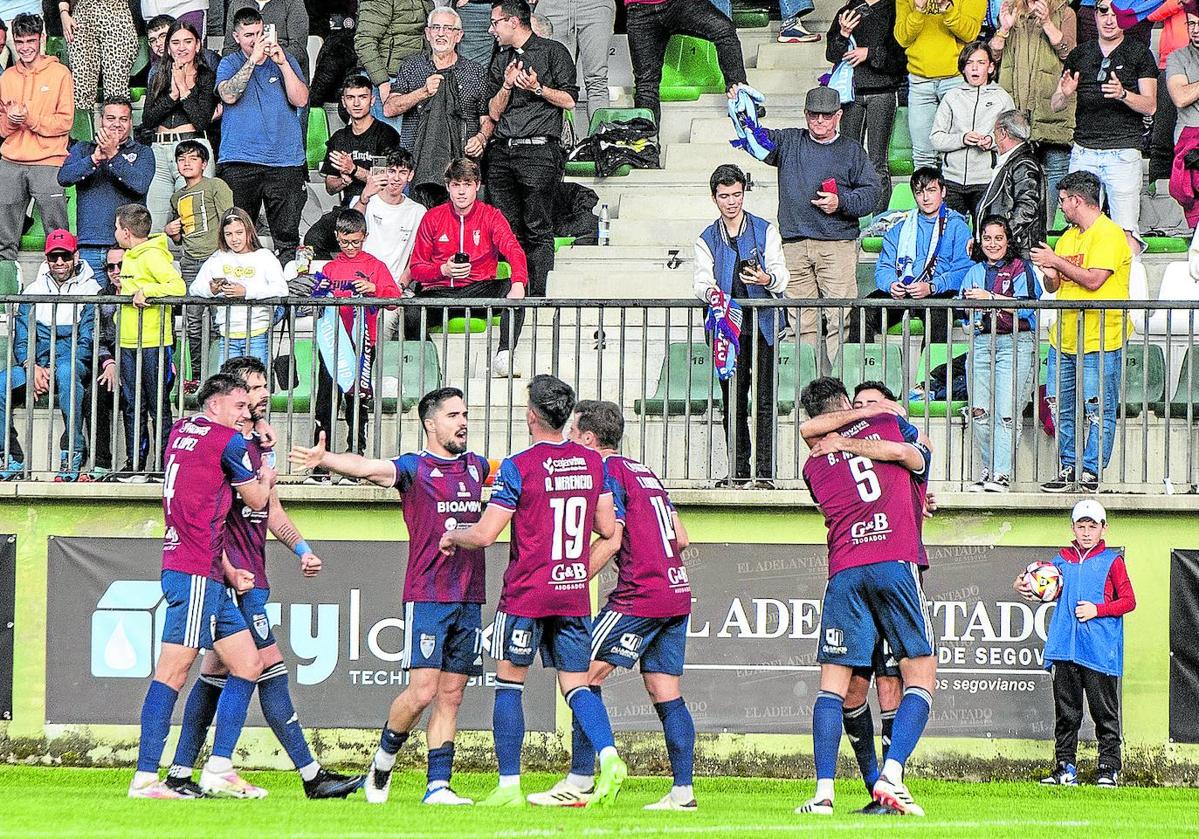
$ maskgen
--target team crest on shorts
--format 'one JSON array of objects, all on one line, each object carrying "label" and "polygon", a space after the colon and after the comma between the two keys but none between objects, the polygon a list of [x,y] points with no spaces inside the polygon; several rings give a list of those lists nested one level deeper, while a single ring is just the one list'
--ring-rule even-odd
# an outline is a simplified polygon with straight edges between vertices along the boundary
[{"label": "team crest on shorts", "polygon": [[427,659],[431,656],[435,649],[436,644],[436,640],[434,636],[427,634],[421,634],[420,639],[420,650],[423,657]]},{"label": "team crest on shorts", "polygon": [[255,631],[263,641],[268,637],[269,631],[269,623],[265,614],[255,614],[253,623]]}]

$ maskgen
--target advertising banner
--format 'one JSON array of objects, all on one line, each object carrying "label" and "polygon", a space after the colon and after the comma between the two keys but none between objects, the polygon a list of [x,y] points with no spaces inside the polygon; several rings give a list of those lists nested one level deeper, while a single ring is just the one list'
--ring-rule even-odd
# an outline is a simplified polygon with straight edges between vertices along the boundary
[{"label": "advertising banner", "polygon": [[0,720],[11,720],[13,705],[13,669],[15,620],[16,536],[11,534],[0,534]]},{"label": "advertising banner", "polygon": [[1171,552],[1170,575],[1170,616],[1169,737],[1172,742],[1199,743],[1199,650],[1193,641],[1199,634],[1199,550],[1175,550]]}]

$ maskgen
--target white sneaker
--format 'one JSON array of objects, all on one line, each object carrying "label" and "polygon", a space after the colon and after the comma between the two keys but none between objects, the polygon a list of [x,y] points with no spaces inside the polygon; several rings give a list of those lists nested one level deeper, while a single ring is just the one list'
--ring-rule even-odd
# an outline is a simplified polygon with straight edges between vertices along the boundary
[{"label": "white sneaker", "polygon": [[473,805],[473,800],[460,796],[448,787],[441,787],[434,790],[427,791],[423,798],[423,803],[430,805],[439,805],[458,806]]},{"label": "white sneaker", "polygon": [[580,788],[565,778],[555,784],[550,790],[540,793],[534,793],[527,796],[528,803],[537,806],[584,807],[590,802],[594,794],[594,788],[586,790]]},{"label": "white sneaker", "polygon": [[149,799],[183,799],[191,797],[186,796],[168,787],[163,780],[155,780],[138,786],[135,781],[131,782],[128,792],[128,798]]},{"label": "white sneaker", "polygon": [[268,791],[244,780],[234,771],[222,774],[213,773],[206,768],[201,772],[200,785],[201,789],[207,794],[216,797],[227,797],[243,799],[261,799],[267,797]]},{"label": "white sneaker", "polygon": [[833,803],[831,799],[818,799],[814,797],[793,810],[797,814],[833,815]]},{"label": "white sneaker", "polygon": [[981,493],[985,491],[985,480],[980,480],[973,483],[966,488],[966,492],[973,493]]},{"label": "white sneaker", "polygon": [[517,378],[521,377],[521,373],[516,367],[509,350],[503,350],[496,353],[491,365],[491,374],[493,378]]},{"label": "white sneaker", "polygon": [[902,782],[898,783],[893,782],[881,775],[873,787],[872,794],[874,801],[889,807],[905,815],[922,817],[926,814],[921,807],[915,803],[906,787]]},{"label": "white sneaker", "polygon": [[373,763],[368,769],[363,787],[364,794],[367,802],[374,804],[385,804],[388,799],[392,772],[378,769]]},{"label": "white sneaker", "polygon": [[697,801],[693,799],[685,803],[678,803],[669,791],[663,798],[656,802],[644,806],[643,809],[649,811],[671,811],[694,812],[698,810]]}]

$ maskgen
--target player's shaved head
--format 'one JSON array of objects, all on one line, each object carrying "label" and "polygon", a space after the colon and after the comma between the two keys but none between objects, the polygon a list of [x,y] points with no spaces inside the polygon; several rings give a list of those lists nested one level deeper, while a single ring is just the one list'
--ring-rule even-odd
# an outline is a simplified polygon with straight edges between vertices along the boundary
[{"label": "player's shaved head", "polygon": [[574,391],[568,384],[554,376],[546,374],[540,374],[533,377],[528,387],[529,393],[529,407],[537,417],[541,425],[547,430],[560,431],[564,428],[575,406],[576,400]]},{"label": "player's shaved head", "polygon": [[614,450],[619,448],[623,436],[624,426],[623,414],[619,406],[612,402],[599,400],[580,400],[574,408],[574,429],[579,433],[591,432],[595,437],[600,448]]},{"label": "player's shaved head", "polygon": [[801,392],[800,399],[806,413],[812,418],[831,411],[847,409],[850,405],[849,396],[844,384],[841,380],[833,377],[820,377],[810,382]]}]

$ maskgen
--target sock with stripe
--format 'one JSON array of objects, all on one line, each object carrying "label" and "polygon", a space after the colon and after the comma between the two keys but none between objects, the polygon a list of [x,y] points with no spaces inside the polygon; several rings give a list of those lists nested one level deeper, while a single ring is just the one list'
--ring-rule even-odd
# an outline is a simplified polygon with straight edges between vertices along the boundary
[{"label": "sock with stripe", "polygon": [[907,687],[896,713],[892,740],[882,773],[892,782],[903,782],[903,768],[914,749],[928,721],[931,709],[932,698],[930,693],[921,687]]},{"label": "sock with stripe", "polygon": [[[821,690],[818,694],[814,705],[813,718],[813,739],[816,775],[818,782],[817,797],[832,800],[832,781],[835,777],[837,758],[843,723],[843,698],[833,692]],[[828,781],[822,786],[820,781]]]},{"label": "sock with stripe", "polygon": [[454,753],[455,749],[452,741],[447,741],[437,748],[429,749],[427,757],[428,766],[427,773],[427,790],[431,791],[436,789],[450,786]]},{"label": "sock with stripe", "polygon": [[857,708],[843,710],[844,730],[850,741],[860,770],[868,791],[872,791],[879,774],[879,770],[874,740],[874,729],[872,713],[868,703],[864,703]]},{"label": "sock with stripe", "polygon": [[592,748],[603,756],[604,750],[614,748],[614,738],[606,709],[599,695],[584,685],[570,690],[565,698],[586,738],[590,741]]},{"label": "sock with stripe", "polygon": [[169,731],[171,716],[178,697],[178,692],[164,683],[154,679],[148,689],[141,713],[141,730],[137,768],[138,772],[153,773],[157,775],[162,754]]},{"label": "sock with stripe", "polygon": [[211,726],[226,677],[201,675],[190,690],[185,706],[180,734],[176,751],[169,775],[178,778],[191,778],[194,767]]},{"label": "sock with stripe", "polygon": [[654,707],[661,721],[663,729],[675,787],[691,787],[692,781],[694,757],[695,731],[693,719],[682,696],[667,702],[655,703]]},{"label": "sock with stripe", "polygon": [[315,776],[320,767],[314,760],[308,745],[290,694],[286,665],[281,662],[267,669],[258,679],[258,691],[260,704],[264,717],[296,768],[307,781]]},{"label": "sock with stripe", "polygon": [[[567,780],[581,789],[590,789],[593,783],[596,755],[596,751],[584,732],[581,724],[577,715],[572,714],[572,734],[571,767]],[[590,686],[590,691],[602,700],[602,694],[600,685]]]},{"label": "sock with stripe", "polygon": [[884,760],[887,758],[891,743],[895,717],[896,715],[896,709],[884,711],[880,711],[880,716],[882,755]]},{"label": "sock with stripe", "polygon": [[409,732],[402,732],[391,729],[385,725],[381,733],[380,744],[374,759],[374,766],[381,771],[388,772],[394,768],[397,753],[407,740],[409,736]]},{"label": "sock with stripe", "polygon": [[255,688],[255,683],[233,675],[227,677],[225,688],[221,692],[216,711],[216,727],[212,752],[212,757],[230,759],[244,725],[249,702]]},{"label": "sock with stripe", "polygon": [[525,722],[523,714],[523,684],[497,678],[493,710],[493,733],[500,778],[500,787],[519,784],[522,748],[525,731]]}]

